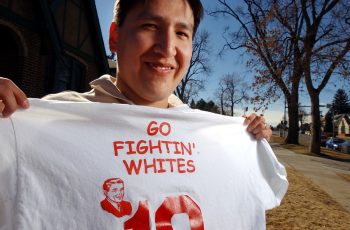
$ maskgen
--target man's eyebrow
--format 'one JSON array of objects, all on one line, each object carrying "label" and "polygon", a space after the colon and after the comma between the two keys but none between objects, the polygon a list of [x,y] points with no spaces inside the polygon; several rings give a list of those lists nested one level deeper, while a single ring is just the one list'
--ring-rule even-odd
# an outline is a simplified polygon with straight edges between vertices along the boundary
[{"label": "man's eyebrow", "polygon": [[194,25],[190,23],[186,23],[180,22],[176,24],[178,25],[178,26],[183,29],[188,30],[192,32],[193,32],[194,28]]},{"label": "man's eyebrow", "polygon": [[[149,13],[150,12],[143,12],[137,15],[137,20],[147,20],[162,21],[164,20],[163,17]],[[194,27],[195,26],[191,23],[181,22],[182,21],[178,22],[177,21],[176,25],[181,28],[184,29],[191,31],[193,31]]]}]

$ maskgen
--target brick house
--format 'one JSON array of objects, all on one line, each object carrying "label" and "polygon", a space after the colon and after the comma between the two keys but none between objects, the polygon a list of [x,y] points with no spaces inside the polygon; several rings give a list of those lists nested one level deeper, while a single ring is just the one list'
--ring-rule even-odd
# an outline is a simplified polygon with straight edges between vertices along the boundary
[{"label": "brick house", "polygon": [[86,91],[89,87],[88,83],[99,76],[109,72],[103,41],[94,0],[0,0],[0,76],[11,78],[29,97],[40,97],[46,94],[66,90]]}]

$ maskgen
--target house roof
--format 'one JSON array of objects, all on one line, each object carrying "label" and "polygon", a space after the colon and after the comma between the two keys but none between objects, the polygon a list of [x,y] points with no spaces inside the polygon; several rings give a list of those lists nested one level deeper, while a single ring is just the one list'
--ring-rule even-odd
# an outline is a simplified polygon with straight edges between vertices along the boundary
[{"label": "house roof", "polygon": [[337,114],[339,115],[335,115],[334,118],[334,124],[337,126],[340,124],[343,119],[346,119],[344,120],[348,123],[346,124],[350,124],[350,114]]},{"label": "house roof", "polygon": [[[86,7],[87,13],[90,16],[86,18],[90,21],[88,23],[90,27],[92,33],[89,35],[93,38],[97,57],[94,57],[95,63],[96,61],[100,69],[101,73],[109,73],[108,63],[106,59],[106,54],[103,40],[99,21],[96,8],[95,1],[93,0],[83,1]],[[44,18],[45,26],[48,31],[49,36],[53,46],[56,57],[60,57],[64,52],[64,47],[62,37],[59,32],[56,25],[55,20],[53,13],[50,8],[50,6],[47,0],[38,0],[40,4],[42,14]]]}]

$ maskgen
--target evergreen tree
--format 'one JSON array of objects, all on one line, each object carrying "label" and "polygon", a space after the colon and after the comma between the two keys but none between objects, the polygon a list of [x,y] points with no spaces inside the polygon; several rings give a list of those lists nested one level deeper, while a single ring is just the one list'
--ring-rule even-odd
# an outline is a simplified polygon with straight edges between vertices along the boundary
[{"label": "evergreen tree", "polygon": [[334,110],[334,115],[336,115],[350,112],[350,105],[349,98],[345,91],[342,89],[338,89],[333,99],[332,106]]},{"label": "evergreen tree", "polygon": [[205,110],[211,112],[215,113],[219,113],[218,114],[220,113],[219,108],[211,99],[207,104],[207,110]]},{"label": "evergreen tree", "polygon": [[196,104],[194,100],[195,99],[192,99],[190,104],[190,108],[195,109],[196,109]]},{"label": "evergreen tree", "polygon": [[219,111],[219,107],[211,100],[208,102],[207,102],[203,99],[201,99],[196,103],[195,108],[205,111],[213,112],[214,113],[219,113],[217,114],[221,113]]},{"label": "evergreen tree", "polygon": [[206,111],[207,103],[204,99],[201,98],[196,104],[196,108],[202,110]]},{"label": "evergreen tree", "polygon": [[350,113],[350,101],[348,96],[346,92],[342,89],[338,89],[334,96],[331,107],[329,109],[325,116],[325,126],[324,131],[327,132],[333,132],[333,115],[343,114],[346,113]]},{"label": "evergreen tree", "polygon": [[326,112],[325,119],[325,124],[324,131],[329,133],[333,132],[333,123],[332,125],[333,115],[332,109],[331,107],[327,113]]}]

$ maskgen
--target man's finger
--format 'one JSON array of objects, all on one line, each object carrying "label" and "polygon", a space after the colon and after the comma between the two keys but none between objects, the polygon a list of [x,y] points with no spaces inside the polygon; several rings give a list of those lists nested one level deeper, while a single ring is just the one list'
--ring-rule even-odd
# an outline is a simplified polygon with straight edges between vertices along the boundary
[{"label": "man's finger", "polygon": [[251,131],[264,129],[265,127],[265,119],[263,117],[257,116],[253,119],[255,120],[252,120],[248,126],[248,130]]},{"label": "man's finger", "polygon": [[262,133],[260,133],[256,135],[255,134],[255,138],[258,140],[262,140],[264,138]]},{"label": "man's finger", "polygon": [[2,112],[3,117],[9,117],[18,107],[18,105],[15,97],[12,91],[8,90],[6,92],[2,92],[4,93],[3,95],[5,96],[3,100],[4,108]]},{"label": "man's finger", "polygon": [[265,129],[255,135],[256,139],[259,140],[263,139],[264,138],[268,141],[269,141],[272,134],[272,130],[268,128],[266,129]]},{"label": "man's finger", "polygon": [[0,77],[0,99],[2,104],[1,106],[1,110],[3,117],[7,117],[9,116],[19,108],[27,108],[29,107],[29,103],[27,97],[23,91],[19,88],[9,79]]},{"label": "man's finger", "polygon": [[18,105],[23,108],[28,108],[29,106],[29,102],[26,95],[25,94],[21,89],[14,84],[10,86],[12,87],[11,88],[14,96]]},{"label": "man's finger", "polygon": [[247,117],[245,117],[244,125],[248,125],[254,120],[256,120],[254,119],[258,116],[254,113],[252,114]]}]

